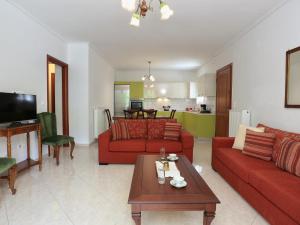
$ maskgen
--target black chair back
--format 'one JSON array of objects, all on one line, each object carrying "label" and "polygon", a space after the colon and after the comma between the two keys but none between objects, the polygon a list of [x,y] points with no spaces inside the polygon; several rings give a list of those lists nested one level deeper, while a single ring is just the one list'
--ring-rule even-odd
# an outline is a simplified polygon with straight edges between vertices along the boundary
[{"label": "black chair back", "polygon": [[177,111],[173,109],[171,112],[170,117],[170,119],[174,119],[174,117],[176,112]]},{"label": "black chair back", "polygon": [[107,117],[109,128],[111,128],[112,122],[112,118],[110,112],[110,110],[108,109],[103,110],[105,111]]}]

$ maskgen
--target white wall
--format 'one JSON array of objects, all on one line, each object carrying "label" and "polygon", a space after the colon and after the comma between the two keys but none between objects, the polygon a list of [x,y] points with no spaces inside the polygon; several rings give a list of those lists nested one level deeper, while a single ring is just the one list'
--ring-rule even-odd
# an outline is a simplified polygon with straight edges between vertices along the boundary
[{"label": "white wall", "polygon": [[[157,70],[151,70],[152,76],[153,74],[156,79],[156,81],[160,82],[164,82],[173,81],[171,82],[180,81],[194,81],[198,79],[196,75],[197,75],[197,71],[174,70],[159,70],[155,69]],[[116,70],[115,75],[115,80],[118,81],[141,81],[141,79],[143,75],[148,74],[148,69],[144,69],[146,70]]]},{"label": "white wall", "polygon": [[286,51],[300,45],[300,30],[296,28],[299,27],[300,15],[299,11],[300,7],[300,0],[291,0],[254,28],[231,46],[224,49],[221,53],[200,69],[199,74],[214,72],[218,69],[232,62],[233,62],[233,105],[237,110],[248,109],[252,112],[252,124],[255,125],[259,122],[265,123],[271,126],[293,131],[300,132],[300,109],[284,109],[285,78],[285,55]]},{"label": "white wall", "polygon": [[88,43],[72,43],[68,45],[68,50],[69,76],[69,109],[70,135],[75,137],[75,142],[79,144],[89,144],[89,63],[88,59],[89,53],[89,47]]},{"label": "white wall", "polygon": [[[108,63],[95,51],[90,47],[89,52],[89,64],[90,88],[89,86],[90,104],[89,108],[90,110],[90,117],[89,122],[90,126],[89,133],[90,131],[89,140],[91,143],[94,139],[94,119],[93,117],[95,107],[103,108],[107,108],[111,110],[111,115],[115,114],[113,113],[114,108],[113,104],[114,102],[114,70],[112,66]],[[105,127],[105,124],[102,124],[101,127]]]},{"label": "white wall", "polygon": [[70,127],[70,135],[74,136],[76,143],[87,145],[94,141],[94,123],[93,112],[95,107],[101,107],[113,109],[113,93],[114,73],[114,69],[86,43],[72,43],[68,45],[68,60],[70,73],[69,80]]},{"label": "white wall", "polygon": [[[66,59],[66,47],[64,41],[48,31],[43,27],[32,19],[6,1],[0,0],[0,25],[1,29],[0,42],[0,92],[11,92],[16,91],[28,94],[33,94],[37,95],[37,112],[46,111],[47,107],[47,92],[46,55],[49,54],[62,60]],[[17,161],[23,161],[26,157],[26,139],[25,135],[17,135],[12,140],[13,157],[17,157]],[[36,133],[31,133],[32,154],[32,158],[37,158],[37,152]],[[0,148],[0,156],[6,155],[6,140],[1,137]],[[17,149],[19,144],[21,144],[21,149]]]}]

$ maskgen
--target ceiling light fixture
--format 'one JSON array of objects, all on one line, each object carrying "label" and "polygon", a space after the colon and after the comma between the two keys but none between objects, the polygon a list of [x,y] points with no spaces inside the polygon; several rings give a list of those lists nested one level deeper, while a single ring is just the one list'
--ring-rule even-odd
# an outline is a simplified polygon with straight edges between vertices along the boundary
[{"label": "ceiling light fixture", "polygon": [[[130,25],[137,27],[139,27],[140,23],[140,18],[146,16],[148,11],[153,11],[151,4],[153,0],[151,0],[148,4],[146,0],[122,0],[122,7],[127,10],[131,12],[133,12],[132,17],[130,23]],[[161,18],[162,20],[166,20],[170,18],[174,13],[174,11],[170,9],[170,8],[164,1],[160,0],[158,0],[160,4],[160,8]]]},{"label": "ceiling light fixture", "polygon": [[142,79],[143,80],[145,84],[144,83],[144,87],[149,88],[147,87],[154,88],[154,86],[153,82],[155,82],[155,78],[151,73],[151,61],[148,61],[149,67],[149,69],[148,74],[143,76]]}]

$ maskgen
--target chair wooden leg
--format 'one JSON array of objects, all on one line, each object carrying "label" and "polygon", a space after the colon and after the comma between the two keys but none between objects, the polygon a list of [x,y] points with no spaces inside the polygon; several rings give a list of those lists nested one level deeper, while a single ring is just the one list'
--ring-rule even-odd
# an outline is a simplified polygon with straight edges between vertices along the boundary
[{"label": "chair wooden leg", "polygon": [[53,154],[53,158],[56,158],[57,149],[56,151],[57,146],[55,146],[53,147],[54,153]]},{"label": "chair wooden leg", "polygon": [[75,147],[75,142],[74,141],[69,144],[71,144],[70,155],[71,159],[75,158],[73,156],[73,151]]},{"label": "chair wooden leg", "polygon": [[48,154],[49,158],[51,155],[51,151],[49,150],[51,150],[49,145],[48,148]]},{"label": "chair wooden leg", "polygon": [[56,161],[57,167],[59,164],[59,160],[60,150],[60,146],[56,146],[55,149],[55,153]]},{"label": "chair wooden leg", "polygon": [[8,173],[9,187],[10,188],[13,195],[17,192],[16,191],[15,186],[14,188],[17,172],[17,167],[16,165],[14,166],[13,167],[9,169]]}]

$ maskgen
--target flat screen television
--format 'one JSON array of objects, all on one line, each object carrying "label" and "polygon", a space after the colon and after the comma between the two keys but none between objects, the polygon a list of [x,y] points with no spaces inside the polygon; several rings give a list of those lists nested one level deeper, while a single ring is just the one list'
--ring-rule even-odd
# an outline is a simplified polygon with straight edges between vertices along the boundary
[{"label": "flat screen television", "polygon": [[36,100],[36,96],[34,95],[23,94],[11,93],[1,93],[0,91],[0,123],[19,122],[29,120],[33,120],[37,119]]}]

